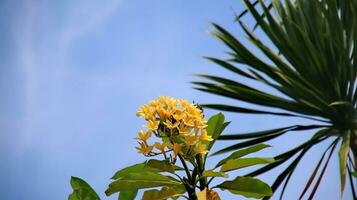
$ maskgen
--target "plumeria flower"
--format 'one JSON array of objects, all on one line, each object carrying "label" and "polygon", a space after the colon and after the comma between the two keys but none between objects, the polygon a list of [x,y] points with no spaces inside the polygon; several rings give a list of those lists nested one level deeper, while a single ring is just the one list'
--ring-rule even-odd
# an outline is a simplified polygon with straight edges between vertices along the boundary
[{"label": "plumeria flower", "polygon": [[212,137],[208,135],[206,129],[204,129],[201,131],[200,140],[205,141],[211,141],[214,139]]},{"label": "plumeria flower", "polygon": [[173,125],[172,122],[169,120],[168,120],[165,122],[163,123],[168,127],[166,128],[173,129],[174,129],[178,127],[180,123],[180,121],[176,121]]},{"label": "plumeria flower", "polygon": [[[190,104],[187,100],[179,99],[177,100],[171,97],[162,96],[146,105],[141,106],[137,114],[140,117],[144,118],[147,122],[146,128],[148,132],[140,131],[137,139],[140,141],[141,146],[137,148],[143,154],[147,155],[152,151],[152,147],[154,147],[162,152],[166,159],[165,148],[173,149],[172,162],[175,162],[176,156],[180,154],[186,158],[194,156],[200,153],[206,153],[207,151],[205,146],[201,146],[203,141],[211,141],[212,137],[207,135],[205,128],[207,127],[207,122],[204,118],[202,110],[196,104]],[[153,132],[163,143],[157,142],[152,146],[148,146],[146,142],[150,137]],[[150,156],[154,156],[158,154],[150,154]]]},{"label": "plumeria flower", "polygon": [[186,135],[190,133],[192,129],[192,127],[185,127],[185,126],[182,122],[178,128],[180,134]]},{"label": "plumeria flower", "polygon": [[162,152],[165,152],[165,148],[167,147],[167,143],[162,143],[162,144],[158,142],[155,142],[154,145],[154,147]]},{"label": "plumeria flower", "polygon": [[186,126],[194,127],[195,125],[195,123],[193,119],[187,116],[187,117],[184,118],[183,121]]},{"label": "plumeria flower", "polygon": [[197,136],[196,138],[195,134],[191,134],[189,135],[184,137],[184,141],[187,145],[191,146],[196,144],[197,142]]},{"label": "plumeria flower", "polygon": [[147,145],[146,145],[143,143],[139,143],[140,145],[140,147],[136,147],[136,149],[137,149],[139,153],[141,153],[145,155],[148,155],[150,152],[151,154],[151,152],[153,148],[153,146]]},{"label": "plumeria flower", "polygon": [[162,120],[166,120],[166,118],[167,118],[169,114],[164,108],[158,107],[156,111],[156,112],[158,115]]},{"label": "plumeria flower", "polygon": [[199,109],[197,109],[197,108],[194,104],[190,104],[190,105],[187,110],[187,115],[191,117],[195,117],[199,115],[201,115],[201,113]]},{"label": "plumeria flower", "polygon": [[208,151],[206,145],[200,144],[198,144],[196,148],[197,153],[200,154],[206,154]]},{"label": "plumeria flower", "polygon": [[152,116],[153,112],[152,108],[147,106],[148,105],[143,105],[139,110],[136,115],[140,117],[142,117],[146,119],[147,119]]},{"label": "plumeria flower", "polygon": [[177,110],[173,116],[176,121],[178,121],[182,120],[185,116],[186,115],[184,111],[179,109],[180,110]]},{"label": "plumeria flower", "polygon": [[158,121],[154,120],[149,120],[148,123],[149,124],[145,126],[149,131],[153,131],[158,129],[158,125],[159,125]]},{"label": "plumeria flower", "polygon": [[200,128],[202,129],[207,127],[207,121],[203,119],[199,119],[195,121],[195,127]]},{"label": "plumeria flower", "polygon": [[173,145],[174,158],[178,157],[177,156],[180,152],[182,148],[182,146],[180,144],[176,143]]},{"label": "plumeria flower", "polygon": [[138,139],[142,141],[147,141],[151,136],[151,132],[144,132],[143,130],[139,131],[137,140]]}]

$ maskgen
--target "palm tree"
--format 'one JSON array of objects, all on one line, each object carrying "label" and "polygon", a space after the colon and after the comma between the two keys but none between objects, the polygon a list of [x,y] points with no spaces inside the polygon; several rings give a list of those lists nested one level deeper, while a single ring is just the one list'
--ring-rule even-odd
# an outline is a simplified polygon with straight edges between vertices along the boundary
[{"label": "palm tree", "polygon": [[[244,83],[241,79],[235,80],[209,75],[199,75],[206,81],[194,82],[196,89],[206,92],[265,107],[266,109],[254,109],[235,105],[213,104],[205,104],[204,107],[226,111],[241,113],[274,115],[284,117],[295,117],[306,118],[313,121],[312,125],[298,125],[290,126],[246,134],[221,135],[220,140],[238,140],[238,143],[218,151],[214,154],[224,153],[271,140],[291,131],[313,130],[317,132],[308,140],[292,149],[275,156],[276,161],[249,173],[248,176],[257,176],[283,164],[288,163],[287,167],[279,174],[272,185],[273,191],[282,186],[281,199],[292,174],[302,158],[313,147],[322,142],[330,142],[327,148],[323,153],[300,196],[300,200],[315,180],[309,199],[313,198],[332,155],[336,150],[339,156],[341,192],[344,191],[347,174],[354,199],[357,199],[353,179],[356,170],[357,158],[357,97],[356,84],[357,62],[357,0],[287,0],[283,1],[275,0],[268,2],[243,0],[247,8],[241,15],[237,16],[237,21],[244,32],[254,46],[263,53],[264,57],[260,56],[253,52],[239,40],[226,30],[217,24],[213,24],[215,29],[213,33],[216,37],[229,47],[228,59],[207,58],[222,67],[242,77],[256,81],[276,90],[280,94],[274,95],[262,88]],[[244,16],[249,13],[256,21],[255,28],[249,28],[244,22]],[[260,40],[253,31],[259,27],[272,43],[268,43]],[[282,111],[275,112],[268,108],[276,108]],[[292,161],[288,162],[293,157]]]}]

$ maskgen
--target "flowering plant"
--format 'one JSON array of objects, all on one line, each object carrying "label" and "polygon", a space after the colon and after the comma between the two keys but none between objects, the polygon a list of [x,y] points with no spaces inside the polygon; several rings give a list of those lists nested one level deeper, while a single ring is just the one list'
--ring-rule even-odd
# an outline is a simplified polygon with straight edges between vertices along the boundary
[{"label": "flowering plant", "polygon": [[[224,181],[211,187],[212,180],[216,178],[228,178],[228,172],[259,164],[265,164],[275,161],[270,158],[241,158],[249,154],[269,147],[269,145],[261,144],[238,150],[220,161],[212,169],[206,169],[207,155],[216,140],[229,123],[224,121],[224,115],[220,113],[213,116],[207,121],[200,106],[181,99],[175,99],[171,97],[159,97],[159,98],[140,108],[136,115],[146,120],[145,130],[140,130],[137,137],[138,144],[137,151],[150,159],[143,163],[133,165],[120,170],[112,177],[113,181],[105,192],[108,196],[119,192],[119,200],[132,200],[137,196],[138,190],[145,189],[142,200],[176,199],[182,197],[192,200],[219,200],[220,198],[217,192],[213,189],[217,188],[230,191],[231,193],[253,198],[260,198],[272,195],[272,190],[267,184],[255,178],[239,176],[232,180]],[[79,200],[89,196],[93,199],[100,199],[89,185],[79,178],[72,177],[71,183],[74,190],[68,199],[73,200]],[[152,157],[161,157],[161,159],[153,159]],[[161,189],[148,189],[157,187]]]},{"label": "flowering plant", "polygon": [[[138,135],[138,142],[140,146],[137,147],[138,151],[146,156],[156,156],[162,154],[167,161],[174,165],[178,156],[181,159],[188,159],[189,160],[200,154],[207,154],[207,146],[209,142],[213,140],[211,136],[208,135],[206,130],[207,124],[201,109],[197,105],[191,104],[187,101],[181,99],[177,100],[170,97],[159,97],[156,101],[151,101],[149,105],[143,105],[136,115],[143,118],[149,123],[146,126],[146,131],[141,130]],[[152,145],[149,145],[147,141],[153,134],[162,141],[156,142]],[[153,151],[154,147],[159,151]],[[171,152],[173,154],[166,155]]]}]

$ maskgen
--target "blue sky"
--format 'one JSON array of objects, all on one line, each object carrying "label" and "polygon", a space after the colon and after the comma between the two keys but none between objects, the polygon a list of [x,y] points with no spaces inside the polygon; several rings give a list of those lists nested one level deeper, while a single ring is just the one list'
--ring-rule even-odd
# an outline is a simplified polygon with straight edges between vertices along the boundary
[{"label": "blue sky", "polygon": [[[192,74],[199,73],[217,74],[237,78],[215,65],[204,60],[202,56],[224,57],[225,47],[207,33],[211,28],[209,21],[215,22],[234,32],[239,39],[245,39],[237,24],[233,22],[235,12],[240,12],[244,8],[239,1],[209,1],[197,0],[163,1],[114,0],[102,1],[97,0],[59,1],[29,0],[1,0],[0,5],[0,91],[1,95],[0,106],[0,200],[23,199],[39,200],[44,199],[59,200],[66,199],[71,190],[69,180],[71,175],[82,177],[93,186],[103,199],[116,199],[116,197],[106,198],[103,193],[110,180],[111,175],[117,170],[126,166],[143,161],[144,157],[136,153],[134,136],[144,123],[134,115],[139,106],[161,95],[167,95],[194,100],[199,103],[232,101],[202,93],[191,88],[190,81],[195,80]],[[274,117],[231,114],[227,113],[226,118],[232,122],[226,132],[243,132],[273,128],[288,124],[304,123],[306,121],[295,119],[282,119]],[[313,167],[319,159],[318,155],[324,148],[325,144],[313,149],[298,168],[286,193],[286,199],[296,199],[306,181],[306,175],[311,173]],[[315,199],[340,199],[339,189],[338,164],[335,154],[328,168],[329,175],[323,179]],[[311,135],[311,133],[295,132],[269,143],[275,147],[258,155],[270,156],[296,145]],[[260,177],[265,181],[271,183],[274,179],[278,170]],[[222,199],[241,199],[226,192],[222,192]],[[348,187],[343,199],[351,199]],[[219,142],[216,149],[230,144]],[[216,111],[207,111],[208,117]]]}]

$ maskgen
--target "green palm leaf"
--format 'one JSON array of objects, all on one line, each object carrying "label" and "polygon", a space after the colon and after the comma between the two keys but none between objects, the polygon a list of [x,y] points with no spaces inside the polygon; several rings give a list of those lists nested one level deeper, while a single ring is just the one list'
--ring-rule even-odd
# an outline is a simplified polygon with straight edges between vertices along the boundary
[{"label": "green palm leaf", "polygon": [[[227,105],[219,103],[209,104],[204,104],[203,107],[225,111],[259,115],[263,114],[284,117],[296,117],[312,120],[316,124],[308,125],[297,125],[245,134],[239,134],[221,135],[219,139],[226,140],[245,140],[216,152],[216,154],[234,151],[274,139],[291,131],[297,131],[319,129],[315,135],[307,141],[288,151],[274,157],[275,162],[269,164],[248,174],[254,176],[264,173],[288,161],[291,156],[297,156],[278,177],[273,185],[273,191],[283,184],[284,190],[295,168],[310,149],[329,138],[343,141],[339,149],[341,184],[341,192],[343,192],[347,173],[351,177],[351,173],[356,170],[357,150],[357,94],[356,90],[357,66],[357,1],[343,0],[287,0],[283,1],[275,0],[267,1],[259,0],[255,1],[243,0],[247,8],[237,17],[237,21],[249,40],[260,53],[251,50],[232,34],[217,24],[213,24],[214,30],[212,34],[226,45],[230,50],[226,59],[207,57],[207,59],[237,75],[236,79],[222,77],[214,75],[197,75],[205,81],[197,81],[193,82],[195,88],[202,91],[237,100],[237,105]],[[249,13],[256,21],[256,26],[249,28],[245,23],[243,17]],[[259,39],[254,32],[255,27],[261,29],[270,41],[268,42]],[[239,101],[262,106],[263,110],[240,106]],[[272,90],[245,83],[244,79],[248,79],[267,86]],[[348,159],[348,153],[351,149],[354,159]],[[316,184],[310,197],[312,198],[319,184]],[[318,168],[313,173],[312,178],[316,175]],[[271,111],[272,107],[281,111]],[[272,95],[271,90],[276,91]]]}]

